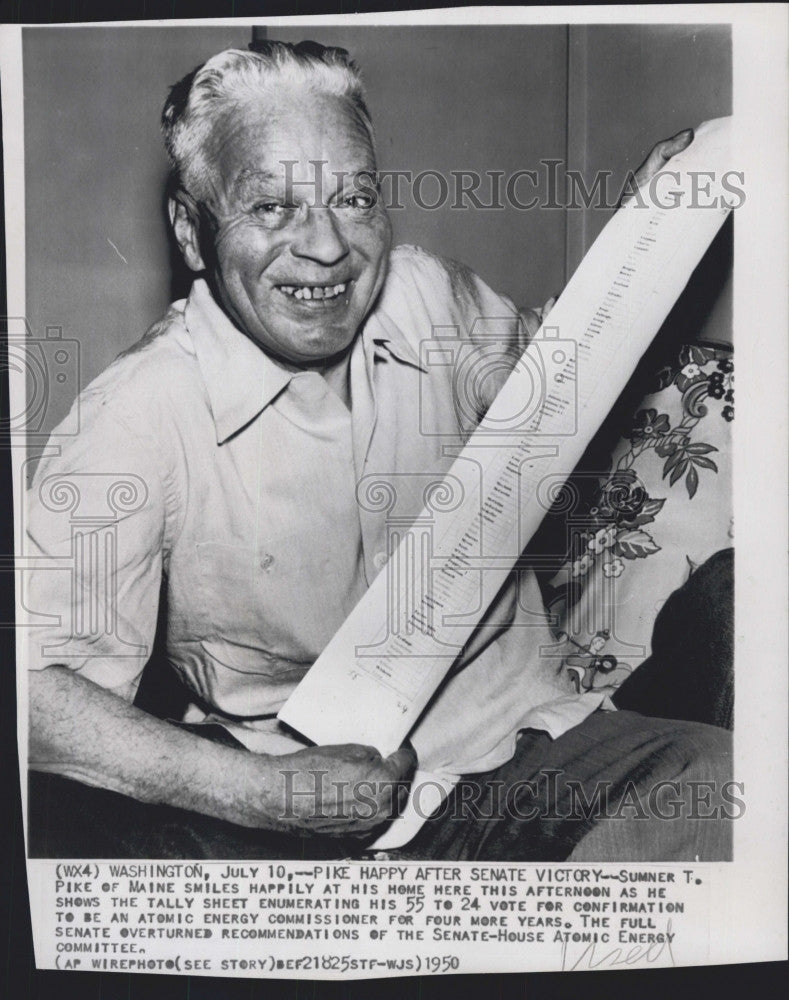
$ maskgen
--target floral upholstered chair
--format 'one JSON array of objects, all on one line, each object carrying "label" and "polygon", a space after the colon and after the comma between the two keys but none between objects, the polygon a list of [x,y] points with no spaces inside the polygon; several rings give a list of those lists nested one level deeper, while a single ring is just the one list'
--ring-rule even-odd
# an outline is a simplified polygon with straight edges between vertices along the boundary
[{"label": "floral upholstered chair", "polygon": [[555,498],[535,547],[535,565],[540,572],[546,604],[551,613],[557,645],[548,654],[560,658],[578,691],[616,691],[649,656],[656,617],[667,598],[714,554],[732,547],[732,478],[730,433],[734,412],[734,364],[730,346],[702,342],[675,348],[656,365],[654,356],[643,363],[631,389],[619,402],[573,476]]}]

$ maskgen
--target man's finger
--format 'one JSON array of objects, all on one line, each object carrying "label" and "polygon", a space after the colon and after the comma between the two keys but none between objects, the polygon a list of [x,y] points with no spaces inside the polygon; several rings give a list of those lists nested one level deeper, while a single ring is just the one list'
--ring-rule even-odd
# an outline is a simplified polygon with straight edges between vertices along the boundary
[{"label": "man's finger", "polygon": [[417,757],[414,749],[410,746],[402,746],[383,761],[388,773],[397,781],[411,775],[416,768],[417,764]]},{"label": "man's finger", "polygon": [[637,170],[628,184],[619,205],[625,205],[632,199],[636,191],[642,188],[651,181],[651,179],[663,169],[673,156],[685,149],[692,141],[694,137],[694,130],[690,128],[679,131],[675,136],[657,143],[653,148],[645,161]]},{"label": "man's finger", "polygon": [[674,136],[658,144],[657,149],[664,162],[683,150],[693,141],[694,135],[694,131],[691,127],[681,131]]},{"label": "man's finger", "polygon": [[693,129],[685,129],[668,139],[661,141],[654,146],[645,162],[636,173],[636,179],[647,181],[666,165],[672,157],[687,147],[693,139],[694,135]]},{"label": "man's finger", "polygon": [[339,744],[335,745],[329,745],[323,749],[334,753],[350,761],[355,763],[372,765],[380,760],[381,756],[378,750],[374,747],[370,745],[354,744]]}]

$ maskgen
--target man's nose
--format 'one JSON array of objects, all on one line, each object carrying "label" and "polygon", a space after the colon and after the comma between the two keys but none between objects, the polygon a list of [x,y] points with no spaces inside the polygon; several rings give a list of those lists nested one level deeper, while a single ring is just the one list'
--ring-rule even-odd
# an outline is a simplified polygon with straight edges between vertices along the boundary
[{"label": "man's nose", "polygon": [[305,208],[305,215],[290,246],[291,251],[295,256],[311,259],[328,266],[336,263],[344,258],[349,252],[349,247],[343,235],[338,221],[331,207],[314,207]]}]

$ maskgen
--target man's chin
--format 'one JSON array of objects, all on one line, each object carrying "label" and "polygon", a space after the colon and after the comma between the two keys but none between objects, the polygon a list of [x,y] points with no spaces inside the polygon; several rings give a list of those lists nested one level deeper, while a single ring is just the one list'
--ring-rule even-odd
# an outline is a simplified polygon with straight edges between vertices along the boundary
[{"label": "man's chin", "polygon": [[356,339],[357,329],[344,328],[327,330],[323,327],[317,329],[313,326],[291,326],[274,338],[268,338],[264,341],[257,340],[264,351],[291,366],[308,369],[331,365],[346,356]]},{"label": "man's chin", "polygon": [[314,350],[302,353],[298,359],[294,359],[292,363],[307,369],[329,367],[342,361],[349,354],[356,336],[349,339],[325,341],[316,344]]},{"label": "man's chin", "polygon": [[313,319],[310,323],[301,322],[288,324],[277,339],[283,350],[283,354],[290,358],[291,363],[309,366],[315,366],[346,355],[355,341],[361,329],[361,322],[351,317],[344,317],[341,323],[317,322]]}]

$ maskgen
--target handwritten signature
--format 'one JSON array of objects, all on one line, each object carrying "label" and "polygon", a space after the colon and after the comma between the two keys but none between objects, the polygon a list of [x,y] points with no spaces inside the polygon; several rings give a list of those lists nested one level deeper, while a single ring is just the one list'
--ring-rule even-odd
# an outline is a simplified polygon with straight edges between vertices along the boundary
[{"label": "handwritten signature", "polygon": [[616,946],[612,947],[607,944],[596,941],[589,943],[584,942],[581,947],[565,940],[562,944],[561,971],[573,971],[581,969],[595,969],[634,965],[638,963],[656,963],[665,953],[671,966],[676,965],[672,948],[672,943],[675,936],[672,930],[672,923],[669,918],[665,932],[655,936],[661,939],[646,945],[636,945],[626,948]]}]

